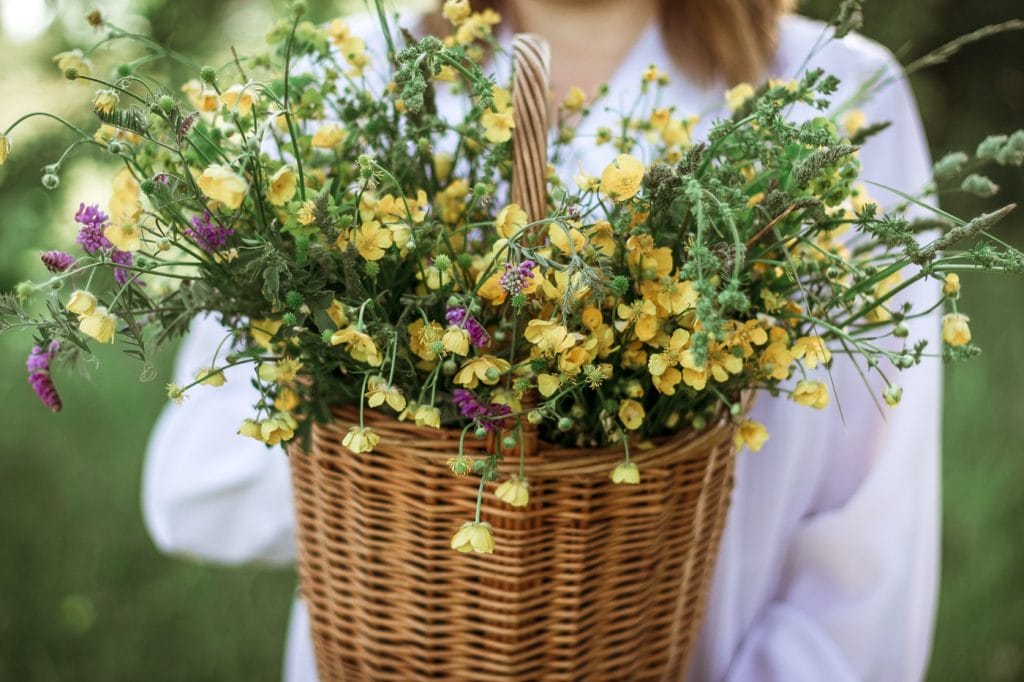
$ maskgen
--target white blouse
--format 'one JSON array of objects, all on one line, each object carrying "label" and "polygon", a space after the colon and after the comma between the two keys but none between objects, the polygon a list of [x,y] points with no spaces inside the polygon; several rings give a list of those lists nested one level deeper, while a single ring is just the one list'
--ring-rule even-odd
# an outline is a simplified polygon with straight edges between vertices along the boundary
[{"label": "white blouse", "polygon": [[[770,439],[760,452],[739,454],[735,488],[707,609],[706,621],[692,661],[689,680],[772,681],[916,680],[924,676],[931,640],[937,590],[941,368],[936,358],[901,374],[887,373],[905,389],[901,405],[880,411],[851,364],[837,354],[831,377],[836,390],[831,405],[822,412],[762,394],[751,416],[769,427]],[[219,388],[200,387],[181,406],[167,405],[151,436],[144,475],[143,504],[146,521],[156,545],[166,552],[219,563],[260,562],[283,564],[295,561],[296,543],[287,457],[235,433],[254,400],[247,366],[226,370],[227,384]],[[863,108],[870,122],[891,121],[893,126],[869,141],[861,152],[864,179],[916,191],[929,180],[930,160],[910,88],[900,79]],[[723,87],[701,88],[674,69],[658,28],[649,26],[610,82],[609,107],[632,101],[643,68],[655,63],[672,77],[661,101],[704,118],[698,137],[720,111]],[[838,102],[881,69],[894,73],[897,66],[885,48],[856,35],[829,44],[811,63],[843,79]],[[771,76],[792,78],[824,28],[821,24],[796,16],[782,20],[781,39]],[[286,682],[314,682],[316,673],[305,607],[295,600],[283,672]],[[181,349],[175,377],[182,384],[207,363],[225,333],[215,321],[198,319]],[[587,149],[565,165],[570,176],[580,161],[591,174],[599,174],[613,151]],[[927,337],[932,353],[939,349],[937,320],[929,318],[912,326],[913,337]],[[597,112],[589,126],[606,125],[610,113]],[[871,190],[882,205],[893,202],[882,190]],[[874,395],[879,397],[882,385],[872,380]],[[936,301],[936,286],[926,303]]]}]

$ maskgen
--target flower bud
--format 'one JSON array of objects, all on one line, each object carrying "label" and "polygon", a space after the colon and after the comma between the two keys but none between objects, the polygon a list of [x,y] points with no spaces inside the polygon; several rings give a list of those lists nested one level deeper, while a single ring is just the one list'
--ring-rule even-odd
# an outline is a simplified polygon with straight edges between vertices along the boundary
[{"label": "flower bud", "polygon": [[48,190],[54,190],[58,188],[61,182],[58,175],[51,173],[42,175],[41,182],[44,188]]},{"label": "flower bud", "polygon": [[574,425],[573,420],[568,417],[562,416],[558,421],[557,426],[559,431],[566,432],[570,431]]},{"label": "flower bud", "polygon": [[903,392],[902,388],[893,384],[888,384],[884,390],[883,397],[886,403],[890,406],[896,406],[901,400]]},{"label": "flower bud", "polygon": [[482,426],[478,426],[474,433],[477,439],[484,439],[487,435],[487,429]]},{"label": "flower bud", "polygon": [[200,70],[199,75],[202,82],[208,85],[213,85],[216,81],[216,70],[211,66],[207,65],[202,67]]}]

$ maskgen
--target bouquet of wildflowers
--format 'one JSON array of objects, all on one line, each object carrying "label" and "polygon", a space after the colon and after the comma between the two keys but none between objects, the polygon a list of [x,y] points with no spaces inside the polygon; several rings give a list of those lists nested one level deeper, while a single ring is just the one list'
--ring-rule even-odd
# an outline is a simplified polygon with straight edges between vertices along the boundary
[{"label": "bouquet of wildflowers", "polygon": [[[95,133],[78,130],[70,149],[96,145],[117,161],[109,197],[85,199],[75,217],[80,226],[76,249],[41,254],[48,275],[0,299],[0,329],[29,328],[36,339],[28,359],[29,381],[46,406],[59,410],[53,361],[88,354],[91,344],[119,343],[144,363],[153,349],[183,334],[197,315],[214,315],[224,326],[224,339],[188,385],[167,386],[174,401],[223,384],[225,367],[250,364],[260,399],[238,433],[273,446],[291,439],[339,405],[358,406],[359,418],[343,441],[355,453],[372,452],[380,439],[362,420],[366,409],[384,410],[419,425],[497,437],[504,447],[487,459],[453,451],[450,469],[494,481],[501,452],[515,449],[528,423],[546,440],[575,447],[621,446],[624,460],[609,474],[616,483],[637,483],[642,474],[629,458],[630,445],[687,428],[701,429],[725,412],[735,419],[737,443],[758,450],[769,434],[745,415],[741,395],[760,389],[818,410],[831,400],[823,372],[837,352],[885,378],[884,402],[895,405],[902,394],[893,373],[936,355],[957,360],[975,354],[967,317],[957,306],[958,269],[1024,272],[1024,256],[987,234],[1012,204],[966,221],[928,206],[928,196],[952,185],[986,197],[997,189],[980,171],[983,164],[1024,165],[1024,132],[987,137],[973,154],[953,153],[935,164],[935,182],[926,188],[898,188],[905,202],[884,213],[858,179],[858,146],[885,125],[865,125],[854,112],[839,121],[824,114],[796,123],[789,114],[797,104],[826,111],[838,81],[821,71],[806,71],[796,81],[737,86],[725,94],[728,111],[702,142],[691,137],[695,119],[657,102],[665,77],[655,66],[639,75],[641,96],[613,129],[600,129],[592,144],[615,148],[612,164],[565,177],[550,173],[548,214],[532,221],[508,196],[515,117],[508,88],[489,74],[508,55],[494,38],[495,12],[472,13],[466,0],[447,0],[443,11],[453,30],[445,36],[399,34],[378,5],[385,54],[376,56],[342,19],[320,27],[302,19],[301,3],[268,34],[268,53],[201,69],[178,89],[169,89],[145,73],[153,58],[175,56],[144,40],[147,57],[105,79],[95,76],[90,56],[74,50],[54,58],[68,80],[94,84]],[[558,163],[579,124],[600,101],[576,88],[559,105],[550,158]],[[907,321],[942,307],[942,349],[908,337]],[[500,485],[498,495],[513,505],[527,504],[527,470]],[[895,302],[908,287],[933,287],[936,300],[927,310]],[[456,537],[459,549],[488,551],[490,536],[471,524]],[[132,37],[95,14],[90,19],[112,41]],[[43,185],[57,187],[63,158],[44,169]],[[441,98],[462,103],[458,116],[442,114]],[[0,137],[0,162],[11,149],[11,128]],[[849,11],[838,20],[837,34],[851,29]],[[925,219],[908,217],[914,207],[928,208]]]}]

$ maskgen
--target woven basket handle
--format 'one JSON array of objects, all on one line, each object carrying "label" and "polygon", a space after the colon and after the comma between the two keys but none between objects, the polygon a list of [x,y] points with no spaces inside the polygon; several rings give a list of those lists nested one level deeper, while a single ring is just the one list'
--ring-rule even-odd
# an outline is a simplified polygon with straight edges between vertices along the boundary
[{"label": "woven basket handle", "polygon": [[549,71],[550,53],[547,41],[537,34],[519,33],[513,37],[513,75],[512,92],[514,127],[513,131],[512,200],[523,208],[531,222],[545,218],[547,207],[546,184],[547,168],[548,106],[550,82]]},{"label": "woven basket handle", "polygon": [[[511,196],[512,201],[522,207],[531,222],[547,217],[547,171],[548,107],[550,84],[550,51],[547,41],[537,34],[520,33],[513,37],[513,71],[512,96],[514,121]],[[536,427],[525,419],[521,421],[523,430],[522,436],[526,457],[534,457],[538,450],[538,437]],[[524,410],[528,410],[536,404],[536,395],[531,391],[523,395],[522,404]]]}]

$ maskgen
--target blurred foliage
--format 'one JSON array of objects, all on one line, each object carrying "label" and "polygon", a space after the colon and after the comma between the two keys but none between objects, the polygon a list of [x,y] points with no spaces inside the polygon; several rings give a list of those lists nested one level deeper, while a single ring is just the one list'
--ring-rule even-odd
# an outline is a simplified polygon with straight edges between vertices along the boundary
[{"label": "blurred foliage", "polygon": [[[24,359],[30,339],[10,334],[0,339],[0,399],[6,407],[0,420],[0,475],[5,511],[0,517],[0,680],[279,680],[283,636],[294,580],[291,570],[219,568],[169,559],[157,554],[143,528],[138,498],[145,440],[164,399],[162,388],[173,358],[161,357],[156,381],[138,384],[139,367],[119,359],[116,349],[102,353],[89,381],[65,375],[58,378],[67,408],[56,418],[37,403],[25,383]],[[1017,399],[1024,377],[1024,319],[1013,302],[1024,300],[1024,282],[1006,277],[963,276],[963,308],[972,314],[972,330],[985,353],[980,359],[948,369],[946,376],[943,575],[939,616],[930,680],[1024,680],[1024,554],[1019,545],[1024,527],[1024,460],[1017,425],[1024,423],[1024,402]],[[949,62],[912,77],[934,155],[974,146],[987,133],[1010,132],[1024,123],[1024,36],[1010,34],[970,47]],[[75,195],[68,186],[104,190],[102,160],[91,151],[64,173],[61,194],[49,195],[39,184],[40,167],[58,157],[68,139],[53,126],[39,121],[16,135],[15,152],[0,171],[0,289],[7,290],[23,279],[40,276],[37,251],[71,242]],[[243,53],[258,46],[280,1],[136,0],[107,11],[125,24],[198,59],[223,59],[232,43]],[[49,60],[51,54],[92,41],[83,17],[91,7],[71,0],[55,5],[59,18],[42,37],[23,45],[0,40],[0,125],[36,108],[70,112],[83,125],[94,126],[84,105],[93,90],[64,83]],[[890,47],[904,63],[969,30],[1022,15],[1020,0],[965,3],[952,0],[895,0],[867,3],[864,33]],[[1024,246],[1024,209],[1005,220],[998,234],[1019,247]],[[1024,200],[1024,175],[992,173],[1007,199]],[[969,196],[943,196],[944,208],[970,215],[981,208]],[[342,3],[311,0],[312,18],[322,21],[339,12]],[[804,13],[823,18],[832,13],[836,0],[804,0]]]}]

